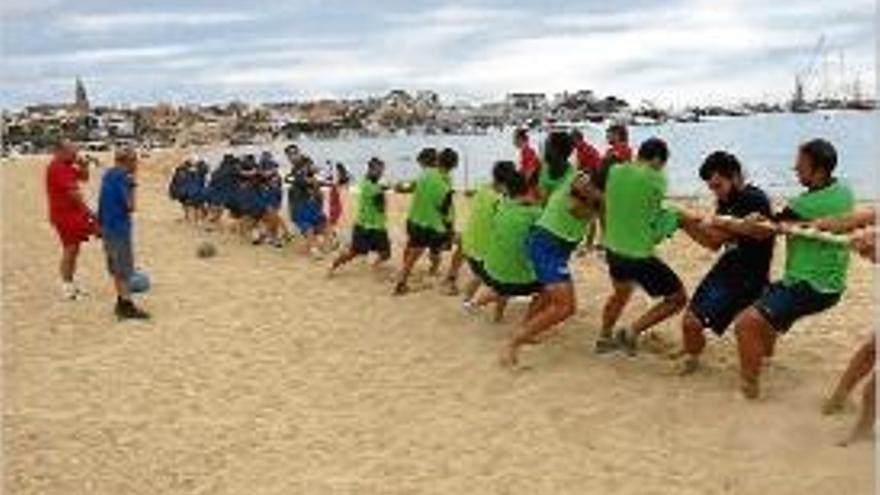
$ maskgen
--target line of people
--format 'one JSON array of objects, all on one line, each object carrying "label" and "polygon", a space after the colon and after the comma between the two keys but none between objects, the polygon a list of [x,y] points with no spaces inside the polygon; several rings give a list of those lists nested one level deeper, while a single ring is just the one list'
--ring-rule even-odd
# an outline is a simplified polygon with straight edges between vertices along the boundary
[{"label": "line of people", "polygon": [[[217,167],[212,170],[204,160],[193,158],[186,160],[174,169],[169,185],[169,196],[182,205],[185,220],[204,225],[209,231],[218,228],[225,212],[232,220],[235,232],[250,239],[252,243],[283,247],[293,236],[281,214],[285,184],[289,185],[288,190],[288,204],[290,220],[307,240],[308,251],[315,257],[321,257],[336,240],[334,228],[342,214],[341,190],[346,187],[350,179],[347,169],[339,162],[333,167],[334,172],[323,178],[311,158],[301,153],[296,145],[290,145],[284,151],[292,166],[288,174],[282,178],[279,164],[267,150],[258,159],[252,154],[237,156],[230,154],[224,155]],[[329,188],[328,208],[324,207],[324,188]]]},{"label": "line of people", "polygon": [[[439,276],[443,252],[452,252],[442,286],[446,294],[458,294],[460,273],[465,265],[472,276],[464,288],[464,308],[471,313],[491,304],[499,322],[511,297],[530,297],[527,313],[500,350],[500,362],[508,367],[517,365],[522,346],[538,344],[576,312],[576,292],[571,269],[573,256],[585,242],[589,251],[601,225],[601,250],[607,269],[612,288],[602,309],[601,327],[593,348],[597,354],[620,353],[636,357],[643,334],[680,313],[683,348],[677,365],[682,376],[698,371],[706,344],[705,329],[720,336],[733,327],[738,347],[741,391],[748,400],[760,396],[760,378],[764,361],[775,353],[777,339],[804,318],[826,311],[838,304],[846,288],[850,258],[848,246],[806,236],[786,235],[784,273],[780,280],[771,281],[770,272],[776,236],[782,235],[781,225],[805,225],[828,230],[841,227],[832,221],[854,214],[855,200],[852,190],[835,176],[838,155],[833,145],[822,138],[808,141],[797,148],[794,171],[804,190],[779,211],[774,211],[766,192],[747,182],[738,158],[726,150],[708,154],[697,172],[717,200],[714,213],[666,206],[667,181],[664,170],[671,154],[665,141],[655,137],[643,141],[633,155],[624,126],[613,126],[607,131],[608,149],[604,156],[578,132],[550,132],[540,157],[530,145],[526,131],[517,131],[513,141],[520,151],[520,164],[502,160],[494,164],[490,182],[478,188],[470,199],[469,214],[457,231],[452,173],[460,162],[456,150],[425,148],[416,157],[422,171],[414,184],[406,218],[406,242],[392,294],[408,294],[414,267],[427,253],[432,274]],[[330,265],[330,275],[357,257],[377,253],[376,264],[390,260],[391,252],[382,161],[373,157],[360,184],[350,243]],[[659,245],[680,230],[700,245],[721,254],[690,296],[678,274],[658,254]],[[861,376],[868,353],[873,364],[873,339],[869,350],[862,350],[825,409],[832,411]],[[643,291],[656,302],[641,314],[621,324],[626,308],[637,289]],[[312,213],[292,213],[293,221],[304,235],[323,235],[326,219],[310,220]],[[313,180],[313,191],[327,185]]]}]

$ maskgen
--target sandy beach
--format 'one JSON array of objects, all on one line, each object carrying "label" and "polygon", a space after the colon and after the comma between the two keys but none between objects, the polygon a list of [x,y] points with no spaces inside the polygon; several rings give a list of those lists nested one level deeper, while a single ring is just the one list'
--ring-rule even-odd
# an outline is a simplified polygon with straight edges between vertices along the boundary
[{"label": "sandy beach", "polygon": [[[491,324],[489,315],[467,316],[456,298],[441,295],[424,275],[421,290],[402,298],[391,297],[392,284],[360,262],[344,268],[334,280],[325,280],[326,263],[316,263],[292,248],[253,247],[228,234],[207,234],[180,222],[181,210],[166,197],[166,177],[178,154],[157,152],[143,162],[136,228],[136,263],[150,273],[154,288],[140,300],[155,316],[150,323],[117,323],[112,313],[113,294],[98,241],[85,245],[78,278],[92,294],[84,301],[61,302],[57,278],[58,245],[46,217],[43,177],[46,157],[5,160],[2,164],[2,324],[4,493],[15,494],[604,494],[644,495],[665,494],[869,494],[875,481],[873,444],[836,447],[856,418],[853,404],[840,416],[822,417],[819,407],[847,360],[873,326],[872,265],[854,258],[847,294],[835,309],[797,325],[782,341],[764,379],[764,399],[748,404],[737,393],[737,364],[733,338],[711,339],[703,372],[687,378],[676,377],[665,353],[679,346],[679,318],[656,329],[656,349],[634,359],[591,354],[603,300],[610,289],[601,260],[589,256],[575,262],[579,310],[546,344],[523,352],[524,370],[513,372],[498,367],[496,350],[525,308],[513,303],[504,324]],[[714,256],[679,234],[661,250],[692,291]],[[393,267],[398,266],[406,197],[392,199]],[[220,248],[216,259],[197,259],[194,249],[205,238]],[[641,295],[624,318],[626,322],[648,302]],[[779,274],[783,254],[780,242],[773,273]],[[87,186],[95,199],[100,171]]]}]

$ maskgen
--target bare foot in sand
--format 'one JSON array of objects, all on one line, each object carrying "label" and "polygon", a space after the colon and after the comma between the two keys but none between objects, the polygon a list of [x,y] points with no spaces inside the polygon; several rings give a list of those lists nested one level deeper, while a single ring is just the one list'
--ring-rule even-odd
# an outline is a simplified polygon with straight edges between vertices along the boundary
[{"label": "bare foot in sand", "polygon": [[691,375],[697,372],[701,367],[699,358],[691,355],[684,355],[676,364],[676,373],[682,377]]},{"label": "bare foot in sand", "polygon": [[518,350],[516,345],[512,343],[508,343],[503,346],[500,353],[499,357],[499,361],[502,367],[509,368],[515,368],[518,364]]},{"label": "bare foot in sand", "polygon": [[869,426],[865,427],[857,427],[848,437],[840,441],[835,445],[842,447],[846,447],[856,443],[870,441],[874,441],[874,432],[872,427]]},{"label": "bare foot in sand", "polygon": [[845,405],[845,399],[840,398],[835,396],[832,396],[825,400],[822,406],[822,411],[823,415],[831,415],[842,411]]},{"label": "bare foot in sand", "polygon": [[393,295],[398,296],[404,295],[408,293],[410,290],[409,286],[406,283],[402,282],[398,282],[395,286],[393,293]]}]

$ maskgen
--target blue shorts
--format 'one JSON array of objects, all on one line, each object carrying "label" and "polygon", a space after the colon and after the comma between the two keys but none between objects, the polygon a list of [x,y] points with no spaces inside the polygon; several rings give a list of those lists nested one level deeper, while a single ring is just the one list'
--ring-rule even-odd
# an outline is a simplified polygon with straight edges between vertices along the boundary
[{"label": "blue shorts", "polygon": [[238,193],[238,209],[241,214],[256,219],[262,218],[266,208],[260,201],[259,192],[251,188],[241,188]]},{"label": "blue shorts", "polygon": [[134,272],[134,267],[132,243],[131,236],[118,236],[105,234],[102,238],[105,252],[107,269],[111,276],[119,279],[128,281]]},{"label": "blue shorts", "polygon": [[816,290],[806,282],[799,282],[789,285],[781,281],[769,285],[754,306],[774,329],[780,333],[785,333],[798,320],[804,317],[822,312],[836,305],[843,294],[838,293],[823,293]]},{"label": "blue shorts", "polygon": [[293,212],[293,222],[297,227],[301,233],[305,235],[316,232],[320,228],[326,223],[326,217],[320,205],[317,202],[309,200],[302,203]]},{"label": "blue shorts", "polygon": [[691,300],[689,309],[705,327],[709,328],[719,336],[723,334],[739,313],[754,303],[761,295],[767,285],[767,281],[759,277],[747,277],[725,271],[713,271],[709,272],[696,289]]},{"label": "blue shorts", "polygon": [[539,227],[534,227],[530,232],[527,239],[527,249],[539,283],[543,286],[564,283],[570,283],[572,279],[568,265],[574,246],[562,239]]},{"label": "blue shorts", "polygon": [[631,258],[617,254],[608,249],[606,253],[606,260],[608,264],[610,277],[616,282],[630,282],[635,283],[644,289],[647,294],[653,298],[668,297],[683,289],[683,284],[675,272],[658,257],[640,258]]}]

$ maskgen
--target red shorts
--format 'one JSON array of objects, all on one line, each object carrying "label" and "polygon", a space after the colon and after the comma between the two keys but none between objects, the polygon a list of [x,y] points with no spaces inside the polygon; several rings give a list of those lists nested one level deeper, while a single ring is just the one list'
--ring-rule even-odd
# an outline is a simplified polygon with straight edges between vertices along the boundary
[{"label": "red shorts", "polygon": [[65,247],[77,245],[81,243],[86,242],[95,231],[93,223],[86,217],[75,217],[71,218],[53,220],[52,223],[57,233],[63,247]]}]

